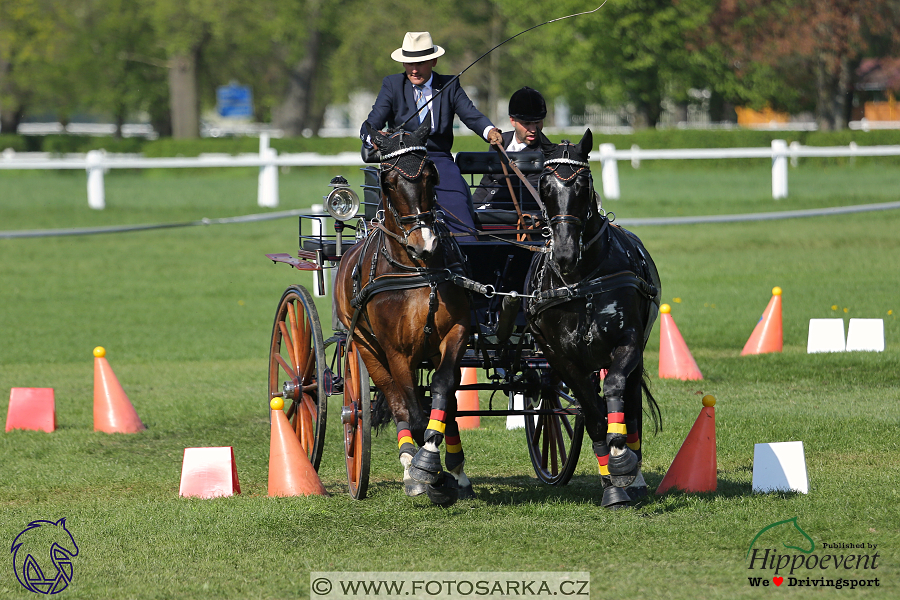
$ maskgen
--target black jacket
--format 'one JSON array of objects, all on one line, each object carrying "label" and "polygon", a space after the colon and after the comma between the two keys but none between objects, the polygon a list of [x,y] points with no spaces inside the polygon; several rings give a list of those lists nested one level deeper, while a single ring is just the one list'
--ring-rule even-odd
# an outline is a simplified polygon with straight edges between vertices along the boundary
[{"label": "black jacket", "polygon": [[[500,174],[485,174],[478,186],[473,193],[473,205],[477,209],[484,205],[490,205],[486,208],[505,210],[516,210],[510,196],[504,175]],[[525,212],[539,212],[539,207],[527,189],[513,170],[508,168],[513,189],[516,193],[520,208]],[[527,173],[526,178],[536,190],[537,190],[541,173]],[[503,147],[507,148],[512,141],[515,132],[511,130],[503,133]],[[540,151],[540,147],[536,146],[533,150]],[[533,148],[526,148],[530,152]]]}]

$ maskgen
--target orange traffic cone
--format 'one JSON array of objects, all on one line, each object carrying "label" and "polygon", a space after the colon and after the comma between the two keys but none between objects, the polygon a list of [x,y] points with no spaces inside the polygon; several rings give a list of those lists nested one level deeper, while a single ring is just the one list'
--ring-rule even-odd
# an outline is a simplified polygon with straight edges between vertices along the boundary
[{"label": "orange traffic cone", "polygon": [[109,433],[134,433],[146,429],[128,398],[105,357],[105,348],[97,346],[93,352],[95,357],[94,368],[94,430]]},{"label": "orange traffic cone", "polygon": [[711,395],[706,395],[702,400],[704,406],[666,474],[656,491],[656,495],[663,495],[673,487],[688,492],[714,492],[717,486],[716,471],[716,443],[714,406],[717,400]]},{"label": "orange traffic cone", "polygon": [[704,379],[698,366],[679,331],[671,315],[671,306],[663,303],[660,307],[661,318],[660,325],[660,340],[659,377],[686,380],[699,380]]},{"label": "orange traffic cone", "polygon": [[[479,395],[477,390],[458,390],[456,393],[457,404],[458,410],[475,411],[479,410]],[[460,430],[469,429],[475,429],[480,427],[480,416],[471,416],[457,417],[456,421]],[[477,373],[475,368],[462,368],[461,385],[477,384]]]},{"label": "orange traffic cone", "polygon": [[268,495],[282,497],[304,495],[328,495],[315,470],[283,411],[283,401],[279,396],[271,400],[271,430],[268,487]]},{"label": "orange traffic cone", "polygon": [[782,303],[781,299],[782,291],[781,287],[774,287],[772,291],[772,297],[760,320],[754,329],[740,355],[745,355],[781,352],[783,348],[782,309]]},{"label": "orange traffic cone", "polygon": [[32,430],[50,432],[55,431],[56,425],[54,388],[11,388],[5,432],[15,429]]},{"label": "orange traffic cone", "polygon": [[184,449],[183,465],[179,492],[179,496],[188,497],[213,498],[217,497],[230,496],[241,493],[234,457],[233,447],[196,447]]}]

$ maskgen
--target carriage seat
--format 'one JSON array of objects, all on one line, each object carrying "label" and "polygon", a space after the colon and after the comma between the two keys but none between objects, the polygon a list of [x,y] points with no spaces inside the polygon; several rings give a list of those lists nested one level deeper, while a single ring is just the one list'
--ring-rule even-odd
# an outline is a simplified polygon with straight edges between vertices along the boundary
[{"label": "carriage seat", "polygon": [[[456,163],[462,174],[502,174],[503,170],[501,162],[501,155],[494,150],[485,152],[459,152],[456,156]],[[544,158],[542,152],[508,152],[510,159],[524,174],[542,172]],[[512,168],[506,168],[512,174]]]}]

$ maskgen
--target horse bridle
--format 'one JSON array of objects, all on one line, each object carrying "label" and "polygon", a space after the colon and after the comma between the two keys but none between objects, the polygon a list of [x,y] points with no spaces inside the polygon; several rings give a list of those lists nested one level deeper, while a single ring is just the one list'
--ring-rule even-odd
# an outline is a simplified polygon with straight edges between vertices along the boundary
[{"label": "horse bridle", "polygon": [[[564,183],[570,182],[585,171],[590,179],[590,188],[591,202],[588,206],[588,211],[585,219],[569,214],[560,214],[549,219],[548,223],[549,227],[563,223],[570,223],[582,228],[586,222],[590,220],[593,215],[592,204],[597,195],[593,184],[593,179],[590,172],[590,166],[588,162],[568,158],[568,149],[566,148],[562,157],[549,159],[544,162],[545,168],[549,171],[543,175],[547,175],[551,173]],[[580,237],[579,244],[579,259],[584,251],[596,242],[604,230],[602,227],[595,236],[586,243]],[[556,165],[568,165],[573,168],[573,173],[567,177],[560,176]]]},{"label": "horse bridle", "polygon": [[[416,146],[404,147],[381,157],[381,166],[380,170],[382,175],[392,170],[396,170],[405,178],[411,181],[418,179],[422,174],[427,164],[435,165],[428,157],[426,146]],[[377,227],[400,243],[405,247],[409,247],[409,236],[418,229],[426,228],[432,228],[436,219],[436,212],[433,207],[430,211],[407,215],[400,215],[391,202],[389,195],[385,194],[385,207],[391,212],[400,229],[402,235],[398,235],[386,228],[380,223],[375,223]],[[409,173],[400,166],[400,157],[409,154],[415,154],[421,152],[421,160],[415,174]],[[408,229],[404,226],[412,224]],[[390,159],[397,159],[391,163]]]}]

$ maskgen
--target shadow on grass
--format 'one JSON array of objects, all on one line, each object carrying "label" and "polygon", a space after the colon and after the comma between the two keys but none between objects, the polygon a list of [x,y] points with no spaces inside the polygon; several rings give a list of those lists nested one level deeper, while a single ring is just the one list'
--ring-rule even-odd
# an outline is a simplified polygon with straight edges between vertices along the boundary
[{"label": "shadow on grass", "polygon": [[[601,508],[602,490],[599,476],[589,475],[576,475],[565,485],[547,485],[533,477],[515,476],[479,477],[472,480],[476,496],[474,500],[460,502],[482,503],[494,506],[525,504],[590,504]],[[644,472],[649,492],[647,496],[631,503],[631,507],[652,514],[661,514],[694,507],[699,503],[711,502],[717,499],[729,499],[747,497],[753,495],[749,483],[736,481],[720,475],[717,479],[717,491],[699,493],[674,490],[657,497],[654,492],[662,481],[664,473]],[[369,498],[403,495],[402,485],[399,481],[372,481],[369,485]],[[423,506],[428,506],[426,496],[415,499],[423,501]]]}]

